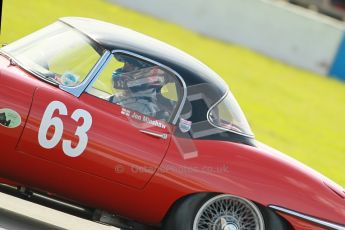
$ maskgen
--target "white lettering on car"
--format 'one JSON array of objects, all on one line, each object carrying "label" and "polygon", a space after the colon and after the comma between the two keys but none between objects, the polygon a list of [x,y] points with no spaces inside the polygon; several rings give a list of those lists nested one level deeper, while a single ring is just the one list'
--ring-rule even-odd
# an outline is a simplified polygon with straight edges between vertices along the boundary
[{"label": "white lettering on car", "polygon": [[[47,107],[45,111],[39,128],[38,137],[38,141],[41,147],[48,149],[51,149],[57,146],[62,138],[64,130],[63,122],[59,116],[52,117],[56,111],[61,117],[61,115],[65,116],[68,115],[68,111],[66,105],[59,101],[52,101]],[[74,134],[79,140],[76,146],[72,147],[72,140],[62,140],[62,148],[65,155],[72,157],[77,157],[81,155],[87,147],[88,141],[88,137],[87,133],[92,125],[92,117],[88,111],[81,109],[77,109],[72,113],[71,117],[74,121],[78,122],[82,117],[83,123],[79,126],[78,126]],[[50,139],[47,138],[47,134],[50,127],[54,127],[54,133]]]},{"label": "white lettering on car", "polygon": [[149,117],[139,113],[133,111],[133,112],[125,108],[122,108],[121,113],[121,114],[138,121],[141,121],[147,124],[158,127],[164,129],[166,129],[166,125],[164,124],[159,120],[153,120]]}]

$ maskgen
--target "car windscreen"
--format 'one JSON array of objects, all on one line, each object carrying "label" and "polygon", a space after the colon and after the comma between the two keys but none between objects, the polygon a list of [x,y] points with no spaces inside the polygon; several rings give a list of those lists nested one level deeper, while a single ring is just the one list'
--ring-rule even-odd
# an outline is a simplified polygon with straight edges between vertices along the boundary
[{"label": "car windscreen", "polygon": [[56,22],[5,47],[0,50],[12,58],[13,58],[15,62],[25,69],[39,76],[58,83],[69,86],[75,86],[82,82],[102,55],[102,50],[98,48],[96,44],[87,37],[70,27],[61,22]]}]

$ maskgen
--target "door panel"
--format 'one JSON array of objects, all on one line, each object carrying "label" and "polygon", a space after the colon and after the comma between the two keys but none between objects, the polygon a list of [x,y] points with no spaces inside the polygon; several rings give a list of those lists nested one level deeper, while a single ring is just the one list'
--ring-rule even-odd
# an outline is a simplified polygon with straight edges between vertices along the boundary
[{"label": "door panel", "polygon": [[[75,169],[105,178],[112,181],[137,188],[142,188],[149,180],[161,162],[168,147],[170,139],[169,125],[160,123],[162,127],[152,126],[145,126],[141,128],[155,132],[167,134],[167,139],[154,137],[141,132],[138,123],[134,125],[133,121],[125,114],[120,106],[84,93],[79,99],[51,86],[47,88],[40,88],[36,91],[30,115],[17,150]],[[69,149],[75,149],[78,145],[82,145],[86,142],[85,149],[77,156],[72,157],[68,155]],[[39,134],[50,143],[53,137],[58,140],[50,145],[39,140]],[[51,112],[46,111],[53,101],[53,108]],[[89,119],[87,114],[91,116],[92,122],[87,122]],[[90,127],[86,127],[85,123],[90,123]],[[47,123],[42,126],[42,122]]]},{"label": "door panel", "polygon": [[0,154],[12,154],[14,151],[24,127],[30,108],[32,100],[33,94],[36,88],[36,86],[27,74],[17,68],[18,67],[11,66],[2,69],[0,77],[0,111],[1,119],[3,124],[0,124],[1,148]]}]

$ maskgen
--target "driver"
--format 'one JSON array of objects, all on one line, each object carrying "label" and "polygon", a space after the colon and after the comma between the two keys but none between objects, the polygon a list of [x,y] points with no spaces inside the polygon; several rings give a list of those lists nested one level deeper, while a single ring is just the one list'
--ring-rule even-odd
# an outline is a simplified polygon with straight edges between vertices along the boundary
[{"label": "driver", "polygon": [[136,60],[134,58],[123,56],[117,56],[116,59],[124,63],[124,66],[114,71],[112,75],[112,82],[113,87],[116,91],[121,90],[122,92],[114,95],[108,100],[131,110],[139,112],[145,115],[165,119],[159,116],[160,110],[157,105],[157,95],[162,87],[165,83],[164,72],[156,66],[152,66],[152,65],[142,61]]}]

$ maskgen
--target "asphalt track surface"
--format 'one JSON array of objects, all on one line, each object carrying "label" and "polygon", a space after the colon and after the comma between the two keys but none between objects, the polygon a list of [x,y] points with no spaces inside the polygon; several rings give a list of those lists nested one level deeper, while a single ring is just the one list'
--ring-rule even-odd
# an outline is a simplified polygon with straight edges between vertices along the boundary
[{"label": "asphalt track surface", "polygon": [[0,193],[0,229],[13,230],[59,230],[63,229],[74,230],[120,230],[117,228],[103,225],[90,221],[86,220],[58,211],[11,196],[6,194]]}]

